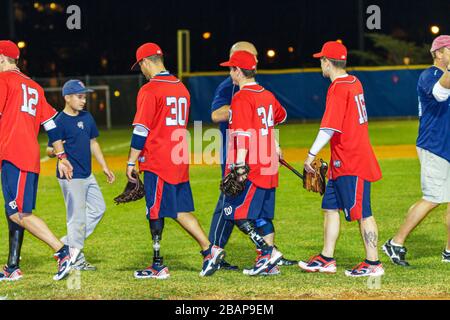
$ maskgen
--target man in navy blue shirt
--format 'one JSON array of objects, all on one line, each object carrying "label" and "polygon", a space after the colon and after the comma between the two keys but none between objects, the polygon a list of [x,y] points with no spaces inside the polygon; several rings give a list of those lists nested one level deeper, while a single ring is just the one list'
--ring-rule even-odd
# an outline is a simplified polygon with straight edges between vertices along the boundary
[{"label": "man in navy blue shirt", "polygon": [[417,88],[419,99],[419,117],[420,121],[417,148],[421,166],[421,182],[423,198],[410,208],[406,220],[395,237],[385,243],[383,249],[393,263],[402,266],[410,266],[405,257],[407,251],[404,245],[407,237],[433,209],[447,202],[447,224],[449,233],[447,245],[442,254],[442,261],[450,264],[450,129],[450,35],[441,35],[434,40],[430,51],[434,60],[434,65],[423,72],[419,79]]},{"label": "man in navy blue shirt", "polygon": [[[80,80],[71,80],[65,83],[62,93],[66,103],[63,111],[55,118],[55,122],[60,130],[67,156],[73,166],[73,179],[69,181],[60,176],[58,172],[56,174],[63,193],[67,212],[67,235],[60,240],[80,250],[84,249],[84,240],[91,235],[103,216],[106,206],[99,186],[92,172],[92,154],[96,159],[107,178],[107,182],[111,184],[116,180],[114,174],[108,167],[99,144],[96,139],[99,135],[94,119],[90,113],[83,110],[86,104],[86,94],[94,91],[86,88]],[[97,268],[86,261],[83,251],[81,252],[73,268],[82,271],[93,271]],[[49,147],[46,152],[50,157],[54,157],[53,148]]]},{"label": "man in navy blue shirt", "polygon": [[[222,145],[221,154],[222,176],[225,170],[227,143],[228,142],[227,133],[229,118],[229,113],[231,102],[233,97],[239,90],[239,86],[234,84],[231,77],[227,77],[217,88],[215,92],[211,108],[211,118],[214,123],[219,123],[219,128],[222,135]],[[225,219],[223,213],[224,197],[221,193],[213,215],[209,235],[209,241],[214,245],[224,248],[230,238],[234,225],[232,221]],[[274,233],[273,224],[263,219],[257,219],[257,226],[265,238],[270,238],[273,243]],[[255,47],[251,42],[241,41],[234,44],[230,50],[230,56],[236,51],[242,50],[247,51],[257,56],[257,51]],[[224,260],[219,267],[228,270],[236,270],[239,268],[231,265]],[[283,258],[279,265],[293,265],[297,262]],[[279,148],[278,152],[282,152]]]}]

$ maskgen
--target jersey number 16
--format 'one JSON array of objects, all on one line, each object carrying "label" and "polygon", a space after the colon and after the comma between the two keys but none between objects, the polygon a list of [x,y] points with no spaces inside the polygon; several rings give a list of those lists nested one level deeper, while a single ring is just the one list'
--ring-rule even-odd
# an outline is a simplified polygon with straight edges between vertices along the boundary
[{"label": "jersey number 16", "polygon": [[359,124],[363,124],[367,122],[368,122],[368,118],[367,114],[365,101],[363,93],[359,95],[355,96],[355,99],[359,115]]}]

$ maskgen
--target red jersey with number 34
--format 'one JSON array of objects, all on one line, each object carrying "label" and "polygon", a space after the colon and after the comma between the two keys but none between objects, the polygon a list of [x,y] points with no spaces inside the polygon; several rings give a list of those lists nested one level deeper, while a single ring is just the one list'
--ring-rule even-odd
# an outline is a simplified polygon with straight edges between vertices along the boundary
[{"label": "red jersey with number 34", "polygon": [[40,150],[37,138],[40,126],[55,117],[57,113],[47,102],[42,87],[28,77],[18,71],[13,71],[0,72],[0,165],[2,160],[7,160],[23,171],[38,173],[40,172]]},{"label": "red jersey with number 34", "polygon": [[274,126],[285,121],[287,117],[287,113],[272,93],[256,83],[244,85],[233,97],[230,110],[229,133],[230,138],[227,156],[227,166],[225,174],[229,172],[229,165],[236,162],[237,149],[244,148],[248,150],[245,162],[250,166],[250,172],[248,178],[252,183],[258,187],[267,189],[276,188],[278,185],[278,173],[279,161],[276,152],[276,140]]},{"label": "red jersey with number 34", "polygon": [[171,184],[177,184],[189,181],[189,150],[186,138],[190,101],[190,95],[188,91],[181,81],[175,77],[169,74],[162,74],[154,77],[139,90],[137,101],[137,111],[133,122],[133,126],[140,125],[146,128],[149,132],[144,148],[141,153],[139,159],[139,166],[140,170],[152,172],[165,181]]},{"label": "red jersey with number 34", "polygon": [[341,176],[357,176],[367,181],[373,182],[381,179],[382,175],[379,165],[372,148],[370,141],[368,129],[368,119],[366,109],[362,84],[355,76],[349,75],[337,78],[331,85],[328,91],[326,103],[326,109],[321,124],[321,129],[331,129],[335,132],[330,142],[331,150],[331,156],[329,176],[330,179],[336,179]]}]

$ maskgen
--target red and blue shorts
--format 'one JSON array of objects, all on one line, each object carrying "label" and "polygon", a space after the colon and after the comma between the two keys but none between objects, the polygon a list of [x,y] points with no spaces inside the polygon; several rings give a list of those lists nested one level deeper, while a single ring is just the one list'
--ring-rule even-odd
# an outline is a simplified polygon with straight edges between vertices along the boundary
[{"label": "red and blue shorts", "polygon": [[273,220],[275,207],[275,188],[269,189],[260,188],[254,185],[251,181],[247,180],[245,190],[240,194],[234,197],[225,196],[224,199],[223,211],[225,219],[230,220],[251,220],[264,219]]},{"label": "red and blue shorts", "polygon": [[192,193],[189,181],[187,182],[174,185],[166,182],[155,174],[148,171],[144,171],[144,181],[146,204],[147,210],[146,214],[148,220],[156,220],[162,218],[177,218],[179,212],[194,212],[194,205]]},{"label": "red and blue shorts", "polygon": [[344,212],[346,220],[350,222],[353,221],[358,221],[364,218],[372,217],[372,214],[370,196],[371,183],[361,178],[354,176],[343,176],[333,180],[329,180],[325,192],[322,203],[322,209],[327,210],[341,210]]},{"label": "red and blue shorts", "polygon": [[20,170],[15,165],[8,161],[2,160],[1,175],[2,188],[6,212],[9,217],[19,212],[31,214],[35,208],[38,185],[38,179],[39,175],[35,173]]}]

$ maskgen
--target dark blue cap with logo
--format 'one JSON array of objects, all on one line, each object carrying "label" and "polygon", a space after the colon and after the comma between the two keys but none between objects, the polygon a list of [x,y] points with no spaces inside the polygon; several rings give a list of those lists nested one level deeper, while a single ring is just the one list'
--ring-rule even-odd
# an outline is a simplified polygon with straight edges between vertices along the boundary
[{"label": "dark blue cap with logo", "polygon": [[94,92],[95,91],[89,88],[86,88],[83,82],[79,80],[68,80],[64,85],[62,91],[62,95],[64,96],[74,94],[81,94]]}]

